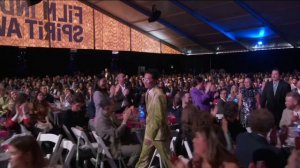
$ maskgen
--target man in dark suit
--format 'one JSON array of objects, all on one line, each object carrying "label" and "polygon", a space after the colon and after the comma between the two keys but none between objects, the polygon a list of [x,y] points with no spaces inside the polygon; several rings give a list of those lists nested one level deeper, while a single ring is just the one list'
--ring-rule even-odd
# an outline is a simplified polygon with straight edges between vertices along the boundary
[{"label": "man in dark suit", "polygon": [[81,110],[84,105],[84,97],[79,94],[76,94],[72,96],[72,99],[71,108],[61,113],[62,117],[61,115],[60,122],[63,123],[71,132],[71,127],[74,127],[79,126],[83,128],[87,128],[88,118],[85,117],[85,111]]},{"label": "man in dark suit", "polygon": [[224,88],[220,90],[220,100],[219,98],[217,106],[218,110],[218,112],[216,113],[220,114],[224,114],[224,107],[226,103],[227,95],[227,90]]},{"label": "man in dark suit", "polygon": [[[269,143],[266,138],[269,131],[273,128],[274,124],[274,118],[272,114],[266,110],[264,109],[260,109],[262,110],[257,110],[252,112],[250,116],[250,126],[252,130],[252,134],[247,132],[238,135],[236,142],[236,155],[242,167],[248,167],[250,162],[253,161],[253,156],[257,150],[266,149],[272,151],[276,157],[284,162],[284,159],[282,159],[280,150],[270,144]],[[283,166],[286,163],[282,163]],[[278,165],[279,168],[282,165]]]},{"label": "man in dark suit", "polygon": [[274,116],[276,126],[279,127],[279,123],[282,115],[282,113],[285,108],[285,97],[287,93],[291,91],[291,89],[290,85],[286,82],[280,79],[280,74],[278,69],[273,69],[271,75],[272,81],[267,83],[263,90],[261,98],[261,107],[264,108],[266,107]]},{"label": "man in dark suit", "polygon": [[181,117],[183,109],[181,103],[182,105],[181,98],[181,94],[179,91],[175,96],[172,103],[171,107],[168,108],[168,112],[175,116],[176,120],[176,124],[177,123],[179,124],[181,121]]},{"label": "man in dark suit", "polygon": [[45,95],[46,99],[45,97],[46,101],[48,101],[50,103],[54,103],[54,97],[50,94],[49,93],[48,87],[44,85],[40,87],[40,92],[41,92]]},{"label": "man in dark suit", "polygon": [[296,89],[295,87],[292,91],[297,93],[300,94],[300,80],[298,80],[296,84]]}]

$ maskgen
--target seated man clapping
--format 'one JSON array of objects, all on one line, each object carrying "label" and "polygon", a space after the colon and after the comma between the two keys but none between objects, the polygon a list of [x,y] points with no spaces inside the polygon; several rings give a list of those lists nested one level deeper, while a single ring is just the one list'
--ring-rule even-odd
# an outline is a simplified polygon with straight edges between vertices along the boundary
[{"label": "seated man clapping", "polygon": [[109,99],[109,100],[101,102],[100,106],[102,110],[98,111],[102,114],[100,115],[96,115],[99,116],[95,118],[95,129],[97,134],[105,141],[106,145],[110,147],[110,150],[112,154],[115,159],[119,158],[121,156],[130,157],[128,162],[127,165],[129,167],[134,167],[139,156],[141,150],[141,146],[139,145],[122,145],[121,138],[123,136],[125,136],[126,124],[130,116],[132,111],[134,110],[134,107],[126,108],[123,113],[123,120],[121,124],[118,124],[118,123],[114,114],[115,110],[114,103],[113,101]]}]

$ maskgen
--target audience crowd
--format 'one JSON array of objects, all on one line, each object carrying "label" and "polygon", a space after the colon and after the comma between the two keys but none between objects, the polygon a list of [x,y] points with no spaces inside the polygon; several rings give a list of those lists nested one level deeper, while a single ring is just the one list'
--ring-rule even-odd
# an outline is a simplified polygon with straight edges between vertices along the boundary
[{"label": "audience crowd", "polygon": [[[106,69],[99,75],[85,75],[79,73],[75,75],[16,78],[5,78],[0,80],[0,131],[8,131],[8,137],[1,137],[2,141],[13,135],[27,131],[36,137],[41,133],[52,133],[67,136],[61,126],[65,127],[71,132],[71,127],[77,127],[86,132],[95,131],[109,147],[114,158],[125,157],[127,167],[147,168],[155,148],[161,156],[164,167],[192,168],[209,167],[215,168],[224,167],[249,167],[254,168],[265,167],[269,168],[282,167],[294,168],[299,167],[299,151],[292,148],[298,144],[291,145],[288,141],[291,128],[300,124],[300,72],[288,73],[282,73],[277,69],[273,69],[272,72],[247,74],[243,73],[237,73],[213,72],[196,75],[188,74],[159,75],[153,70],[146,71],[145,74],[129,76],[124,72],[112,73]],[[31,161],[35,158],[39,158],[34,162],[27,162],[32,167],[39,167],[45,164],[38,155],[42,153],[38,146],[30,136],[24,136],[24,140],[16,139],[12,141],[9,150],[11,154],[10,165],[15,168],[22,164],[18,152],[27,152],[31,150],[31,155],[23,158]],[[133,134],[134,127],[145,128],[142,134]],[[174,150],[169,149],[172,136],[177,138],[172,140]],[[192,157],[189,157],[188,150],[192,151]],[[91,141],[95,141],[92,137],[88,137]],[[26,147],[20,146],[22,142]],[[184,145],[188,143],[189,149]]]}]

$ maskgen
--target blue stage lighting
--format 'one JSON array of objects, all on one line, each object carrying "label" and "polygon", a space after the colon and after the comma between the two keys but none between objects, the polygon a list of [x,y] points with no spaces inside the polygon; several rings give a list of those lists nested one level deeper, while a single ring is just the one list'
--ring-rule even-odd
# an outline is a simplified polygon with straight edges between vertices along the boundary
[{"label": "blue stage lighting", "polygon": [[262,45],[264,43],[262,41],[258,41],[257,43],[258,45]]},{"label": "blue stage lighting", "polygon": [[261,27],[257,28],[249,29],[233,32],[228,33],[237,38],[257,39],[260,39],[266,37],[271,36],[275,34],[270,28],[266,27]]}]

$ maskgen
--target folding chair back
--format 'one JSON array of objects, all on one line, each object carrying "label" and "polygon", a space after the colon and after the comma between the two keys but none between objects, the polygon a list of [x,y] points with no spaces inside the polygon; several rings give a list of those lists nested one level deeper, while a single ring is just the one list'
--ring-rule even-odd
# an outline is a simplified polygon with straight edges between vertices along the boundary
[{"label": "folding chair back", "polygon": [[175,148],[175,144],[177,137],[173,137],[171,140],[170,144],[170,148],[171,152],[175,152],[174,153],[176,152]]},{"label": "folding chair back", "polygon": [[183,143],[189,158],[190,159],[194,158],[193,157],[190,147],[188,141],[184,140]]},{"label": "folding chair back", "polygon": [[63,150],[64,149],[68,150],[68,154],[67,154],[63,163],[64,163],[63,166],[64,164],[64,168],[71,168],[71,165],[70,164],[73,157],[75,153],[76,149],[76,148],[75,144],[71,141],[64,139],[63,139],[61,143],[59,153],[61,157]]},{"label": "folding chair back", "polygon": [[158,157],[160,166],[160,168],[163,168],[162,161],[160,156],[156,148],[153,154],[149,165],[148,168],[151,168],[152,167],[152,163],[153,163],[155,157]]},{"label": "folding chair back", "polygon": [[51,142],[55,144],[52,150],[52,155],[47,153],[46,158],[49,159],[49,165],[52,165],[54,161],[54,159],[53,155],[56,156],[59,148],[60,142],[61,144],[62,135],[49,134],[43,133],[39,133],[39,134],[36,140],[38,141],[41,146],[42,141],[43,142]]},{"label": "folding chair back", "polygon": [[62,127],[64,131],[64,132],[69,140],[70,140],[74,143],[76,143],[75,139],[74,138],[67,127],[63,124]]},{"label": "folding chair back", "polygon": [[93,135],[97,142],[99,146],[102,150],[102,154],[104,154],[107,158],[109,164],[111,168],[117,168],[117,166],[112,156],[112,155],[109,150],[109,147],[107,147],[101,137],[97,135],[95,131],[92,131]]},{"label": "folding chair back", "polygon": [[72,126],[71,130],[75,136],[76,138],[80,140],[80,145],[88,145],[89,141],[87,136],[84,131],[81,130],[77,128],[73,127]]},{"label": "folding chair back", "polygon": [[[82,147],[91,149],[92,152],[95,157],[96,155],[97,144],[93,143],[91,143],[87,136],[85,132],[77,128],[73,127],[71,129],[74,135],[76,136],[77,140],[77,144],[80,145]],[[79,141],[79,144],[78,143]]]},{"label": "folding chair back", "polygon": [[53,151],[53,153],[57,151],[59,147],[62,137],[62,135],[49,134],[43,133],[39,133],[39,134],[36,140],[40,143],[43,142],[51,142],[55,144],[52,151]]},{"label": "folding chair back", "polygon": [[71,130],[77,139],[76,148],[76,165],[79,166],[80,154],[79,149],[86,149],[91,150],[92,154],[96,157],[97,156],[98,144],[96,143],[91,143],[88,138],[85,132],[77,128],[73,127],[72,126]]}]

